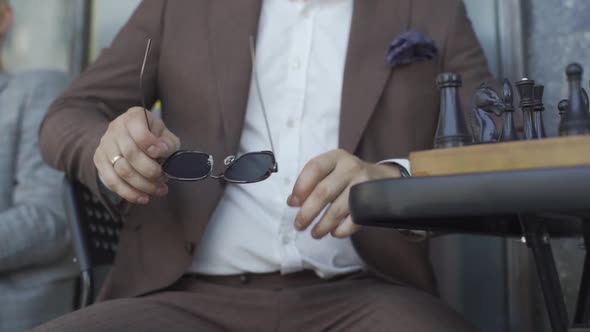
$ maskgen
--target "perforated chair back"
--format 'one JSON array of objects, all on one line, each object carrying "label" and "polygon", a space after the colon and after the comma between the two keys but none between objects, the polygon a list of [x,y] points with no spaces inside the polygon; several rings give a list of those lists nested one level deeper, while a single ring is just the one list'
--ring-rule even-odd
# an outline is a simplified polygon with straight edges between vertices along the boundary
[{"label": "perforated chair back", "polygon": [[122,227],[122,222],[117,216],[112,216],[88,188],[78,182],[66,179],[65,190],[66,209],[69,223],[77,262],[81,271],[80,291],[78,297],[78,307],[84,307],[90,304],[93,298],[94,284],[92,269],[99,266],[112,264],[117,249],[119,233]]}]

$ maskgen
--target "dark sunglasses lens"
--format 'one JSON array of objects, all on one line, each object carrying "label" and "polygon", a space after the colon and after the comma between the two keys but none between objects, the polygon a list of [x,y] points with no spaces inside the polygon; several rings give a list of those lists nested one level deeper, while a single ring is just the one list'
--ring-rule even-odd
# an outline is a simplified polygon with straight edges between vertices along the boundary
[{"label": "dark sunglasses lens", "polygon": [[226,169],[224,176],[228,181],[247,182],[253,182],[261,180],[265,178],[274,165],[274,159],[272,155],[264,153],[252,153],[243,156],[238,159]]},{"label": "dark sunglasses lens", "polygon": [[210,173],[211,167],[208,154],[196,152],[184,152],[172,156],[171,158],[167,160],[163,166],[164,173],[170,176],[182,179],[195,180],[205,177]]}]

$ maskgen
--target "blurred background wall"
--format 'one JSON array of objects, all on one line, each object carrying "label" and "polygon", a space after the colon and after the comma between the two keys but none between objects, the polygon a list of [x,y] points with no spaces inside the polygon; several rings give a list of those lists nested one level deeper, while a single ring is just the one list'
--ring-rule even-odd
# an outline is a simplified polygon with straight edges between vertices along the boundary
[{"label": "blurred background wall", "polygon": [[103,48],[108,47],[115,35],[141,0],[42,0],[12,0],[11,4],[15,12],[16,19],[5,46],[2,50],[6,68],[10,70],[24,70],[38,68],[46,68],[60,70],[75,75],[90,61],[95,59]]},{"label": "blurred background wall", "polygon": [[[525,10],[523,19],[526,31],[527,63],[527,72],[530,77],[545,84],[546,90],[546,108],[550,111],[545,113],[545,121],[549,123],[551,128],[550,134],[557,135],[556,129],[559,118],[557,111],[557,101],[567,98],[567,86],[564,73],[566,65],[572,62],[579,62],[585,69],[590,71],[590,1],[586,0],[524,0]],[[584,87],[588,90],[588,79],[590,74],[586,71]]]},{"label": "blurred background wall", "polygon": [[[590,0],[523,0],[524,4],[523,19],[526,35],[525,43],[526,47],[526,72],[529,77],[545,85],[546,109],[544,120],[550,129],[548,134],[557,135],[557,127],[559,120],[559,116],[557,112],[557,103],[562,99],[567,99],[568,91],[565,76],[565,67],[572,62],[579,62],[586,70],[583,82],[583,86],[589,91],[588,78],[590,78]],[[562,240],[552,241],[557,265],[568,307],[568,313],[573,316],[581,274],[584,250],[583,241],[579,240]],[[536,299],[532,301],[534,311],[544,314],[543,309],[540,305],[541,298],[538,291],[534,289],[532,293]],[[539,331],[549,331],[548,325],[544,324],[539,327]],[[536,287],[536,283],[531,283],[531,287]]]},{"label": "blurred background wall", "polygon": [[69,72],[71,63],[77,55],[72,52],[75,44],[79,44],[82,36],[78,20],[83,1],[79,0],[45,0],[41,1],[31,0],[12,0],[11,3],[15,12],[15,21],[12,30],[2,51],[6,68],[13,70],[23,70],[37,68],[49,68]]},{"label": "blurred background wall", "polygon": [[[558,118],[555,104],[568,95],[563,72],[568,62],[577,61],[590,68],[587,56],[590,52],[590,1],[583,0],[465,0],[468,12],[494,74],[500,79],[506,77],[514,81],[526,76],[546,85],[546,111],[544,115],[551,135],[555,134]],[[517,239],[506,240],[497,238],[452,235],[434,239],[432,254],[443,299],[463,314],[484,332],[510,331],[515,332],[548,330],[543,306],[528,249]],[[16,23],[4,50],[5,63],[8,70],[23,70],[35,68],[51,68],[68,72],[74,78],[88,62],[93,61],[110,42],[140,0],[12,0],[16,15]],[[555,241],[554,245],[558,264],[570,309],[575,301],[575,290],[579,281],[582,251],[579,241]]]},{"label": "blurred background wall", "polygon": [[94,0],[92,6],[94,23],[93,24],[93,34],[91,42],[91,48],[90,55],[91,59],[95,59],[103,48],[108,47],[114,37],[131,13],[137,6],[140,2],[140,0]]}]

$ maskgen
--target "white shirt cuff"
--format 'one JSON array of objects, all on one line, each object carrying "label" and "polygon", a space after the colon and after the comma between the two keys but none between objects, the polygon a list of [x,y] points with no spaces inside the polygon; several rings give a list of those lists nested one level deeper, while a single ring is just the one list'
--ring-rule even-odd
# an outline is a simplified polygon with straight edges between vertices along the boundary
[{"label": "white shirt cuff", "polygon": [[378,162],[377,164],[396,164],[401,167],[405,168],[405,169],[411,176],[411,168],[410,161],[407,159],[389,159]]}]

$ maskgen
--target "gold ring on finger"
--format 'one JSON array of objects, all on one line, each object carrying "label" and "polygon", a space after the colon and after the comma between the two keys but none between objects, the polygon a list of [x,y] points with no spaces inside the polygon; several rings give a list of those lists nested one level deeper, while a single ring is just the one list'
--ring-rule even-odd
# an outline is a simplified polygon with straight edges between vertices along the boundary
[{"label": "gold ring on finger", "polygon": [[117,161],[118,161],[124,157],[120,154],[117,154],[117,155],[113,157],[110,161],[111,165],[114,167]]}]

